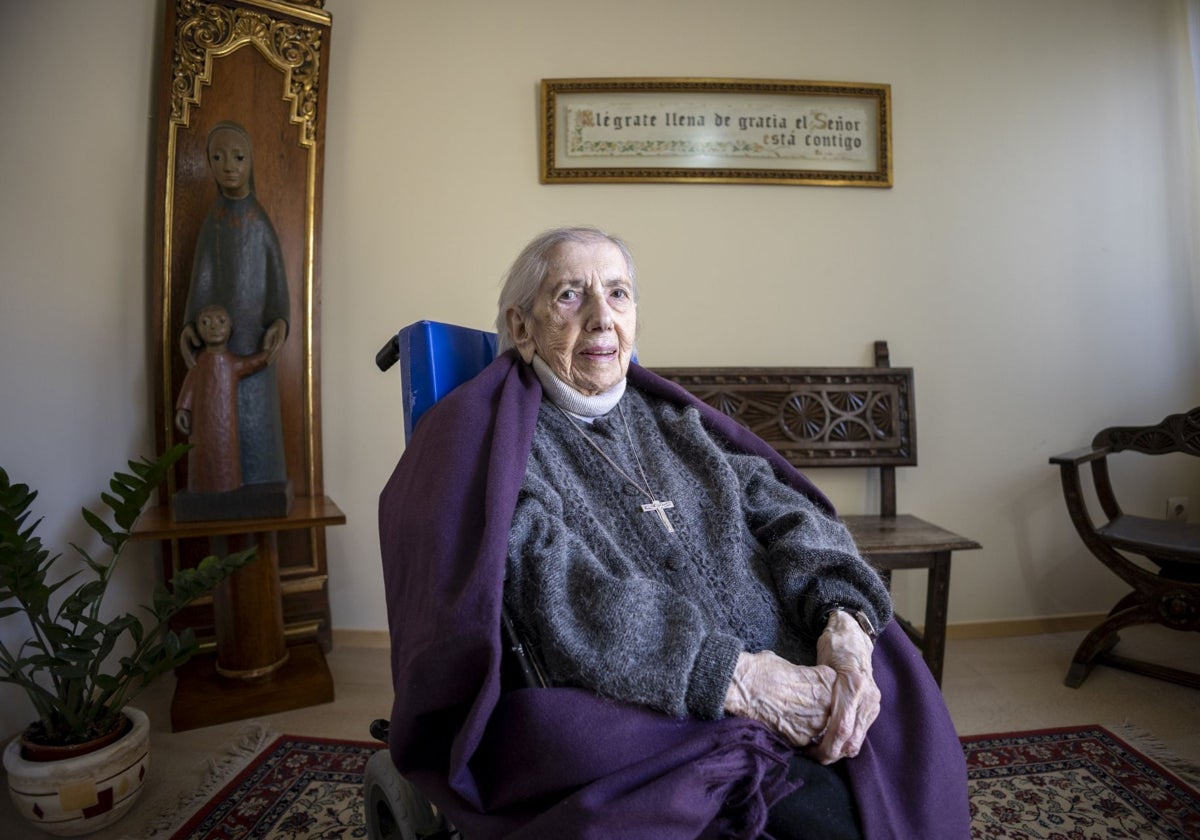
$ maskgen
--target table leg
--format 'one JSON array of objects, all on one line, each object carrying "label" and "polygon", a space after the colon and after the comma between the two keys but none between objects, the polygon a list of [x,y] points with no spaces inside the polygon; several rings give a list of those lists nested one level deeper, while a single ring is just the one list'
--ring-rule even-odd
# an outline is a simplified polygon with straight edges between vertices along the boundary
[{"label": "table leg", "polygon": [[928,572],[925,623],[923,638],[923,655],[939,687],[941,683],[946,640],[951,560],[951,552],[937,552],[933,556]]}]

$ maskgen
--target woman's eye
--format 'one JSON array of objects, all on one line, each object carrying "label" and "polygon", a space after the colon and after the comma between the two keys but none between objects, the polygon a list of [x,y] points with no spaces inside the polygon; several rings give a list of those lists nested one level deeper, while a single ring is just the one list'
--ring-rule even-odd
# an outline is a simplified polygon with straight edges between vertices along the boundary
[{"label": "woman's eye", "polygon": [[622,288],[616,288],[612,290],[612,296],[618,298],[623,299],[629,297],[628,291]]},{"label": "woman's eye", "polygon": [[558,299],[565,302],[571,302],[577,299],[579,293],[575,290],[570,289],[562,291]]}]

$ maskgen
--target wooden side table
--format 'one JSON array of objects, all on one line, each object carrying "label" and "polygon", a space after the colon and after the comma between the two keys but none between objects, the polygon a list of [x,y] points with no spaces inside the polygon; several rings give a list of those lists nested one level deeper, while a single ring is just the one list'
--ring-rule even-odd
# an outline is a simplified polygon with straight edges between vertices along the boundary
[{"label": "wooden side table", "polygon": [[982,548],[978,542],[946,530],[912,515],[901,514],[894,516],[867,516],[849,515],[842,517],[864,558],[883,573],[890,586],[891,571],[902,569],[928,569],[924,628],[919,632],[910,622],[898,615],[895,619],[919,648],[936,681],[941,684],[946,641],[951,563],[952,552]]},{"label": "wooden side table", "polygon": [[333,681],[320,646],[315,641],[287,646],[284,633],[282,602],[278,568],[277,534],[281,531],[345,524],[345,515],[329,497],[298,496],[287,517],[196,522],[174,522],[169,504],[146,510],[131,530],[133,540],[168,540],[195,537],[209,538],[213,553],[224,554],[254,545],[258,550],[258,559],[235,572],[213,593],[216,622],[216,655],[198,655],[177,671],[177,682],[170,712],[173,732],[325,703],[334,700]]}]

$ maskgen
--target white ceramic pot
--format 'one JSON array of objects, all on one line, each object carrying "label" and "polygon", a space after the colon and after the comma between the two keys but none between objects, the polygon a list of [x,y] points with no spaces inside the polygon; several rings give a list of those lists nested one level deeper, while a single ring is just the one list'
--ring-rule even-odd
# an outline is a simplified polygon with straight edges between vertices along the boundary
[{"label": "white ceramic pot", "polygon": [[76,836],[93,832],[111,824],[124,815],[140,793],[149,767],[149,724],[147,716],[139,710],[127,706],[123,712],[134,724],[126,735],[101,749],[72,758],[42,762],[30,761],[22,757],[19,736],[10,741],[2,755],[10,795],[18,810],[27,820],[42,830],[58,836]]}]

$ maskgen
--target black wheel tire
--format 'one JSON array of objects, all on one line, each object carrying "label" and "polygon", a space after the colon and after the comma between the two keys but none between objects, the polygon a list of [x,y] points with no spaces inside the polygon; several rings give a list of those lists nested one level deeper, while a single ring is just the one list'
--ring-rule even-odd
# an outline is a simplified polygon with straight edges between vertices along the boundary
[{"label": "black wheel tire", "polygon": [[364,774],[364,806],[369,840],[417,840],[447,830],[447,823],[415,786],[402,777],[395,767],[387,750],[382,750],[375,753],[368,761]]}]

